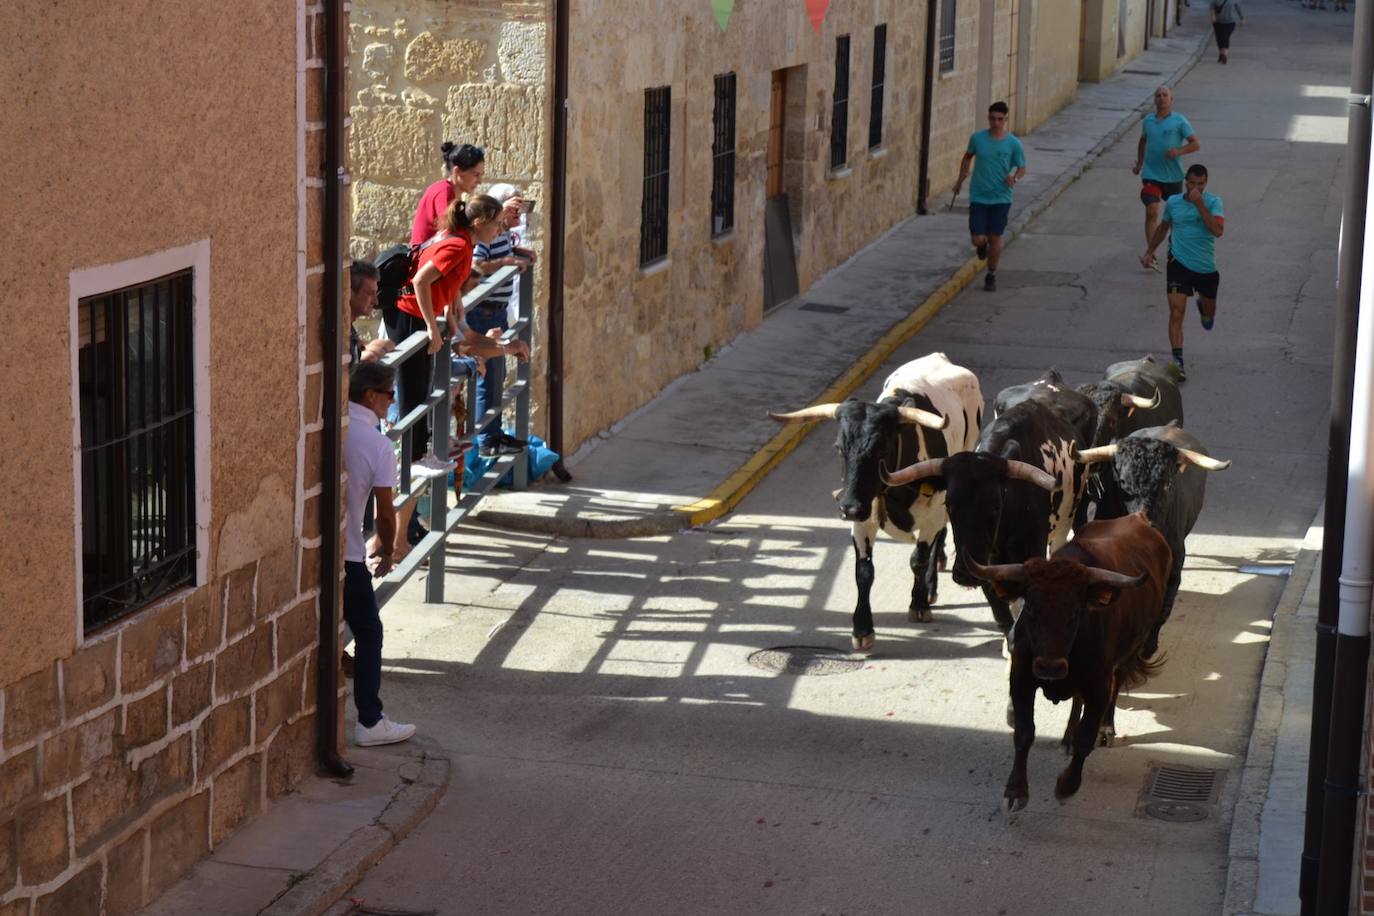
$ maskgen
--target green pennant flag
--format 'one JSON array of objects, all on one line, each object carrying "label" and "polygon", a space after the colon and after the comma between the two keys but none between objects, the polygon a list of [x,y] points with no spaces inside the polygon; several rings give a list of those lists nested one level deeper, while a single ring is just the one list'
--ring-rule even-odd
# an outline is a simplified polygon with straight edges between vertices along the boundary
[{"label": "green pennant flag", "polygon": [[735,4],[735,0],[711,0],[712,9],[716,19],[722,31],[727,29],[728,23]]}]

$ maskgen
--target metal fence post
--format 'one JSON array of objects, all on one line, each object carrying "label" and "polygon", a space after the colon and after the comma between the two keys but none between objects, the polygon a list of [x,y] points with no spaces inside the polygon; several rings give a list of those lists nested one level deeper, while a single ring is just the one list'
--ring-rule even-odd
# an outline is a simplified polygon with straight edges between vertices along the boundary
[{"label": "metal fence post", "polygon": [[[528,441],[530,433],[530,381],[532,362],[527,360],[517,364],[517,380],[521,386],[516,398],[516,409],[515,414],[516,428],[515,437]],[[519,274],[518,293],[520,329],[517,337],[532,349],[532,319],[533,269],[527,269]],[[524,454],[520,455],[513,469],[513,487],[517,490],[527,489],[529,481],[528,449]]]},{"label": "metal fence post", "polygon": [[[445,475],[428,479],[430,501],[429,530],[440,534],[440,544],[429,556],[429,565],[426,583],[426,603],[443,603],[446,574],[448,477]],[[450,449],[451,385],[451,344],[446,342],[445,346],[434,355],[433,392],[439,395],[437,402],[430,408],[431,450],[440,461],[448,460]],[[456,468],[455,473],[461,474],[461,468]]]}]

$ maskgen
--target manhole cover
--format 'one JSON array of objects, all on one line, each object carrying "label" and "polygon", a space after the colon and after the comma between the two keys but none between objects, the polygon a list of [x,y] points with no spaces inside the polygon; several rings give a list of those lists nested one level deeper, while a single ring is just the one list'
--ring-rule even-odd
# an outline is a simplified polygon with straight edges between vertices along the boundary
[{"label": "manhole cover", "polygon": [[768,671],[794,675],[825,676],[844,674],[863,669],[864,659],[850,657],[845,654],[829,648],[805,646],[784,646],[755,651],[748,656],[748,662],[754,667]]},{"label": "manhole cover", "polygon": [[1223,773],[1213,769],[1173,765],[1160,765],[1151,768],[1137,806],[1137,813],[1161,820],[1178,823],[1202,821],[1209,817],[1219,794]]}]

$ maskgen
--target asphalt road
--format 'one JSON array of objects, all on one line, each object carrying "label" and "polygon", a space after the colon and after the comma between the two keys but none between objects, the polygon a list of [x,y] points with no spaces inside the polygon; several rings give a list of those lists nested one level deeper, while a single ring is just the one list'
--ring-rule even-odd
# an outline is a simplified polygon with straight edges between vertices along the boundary
[{"label": "asphalt road", "polygon": [[[1207,507],[1191,539],[1180,599],[1161,641],[1169,659],[1160,676],[1123,699],[1116,723],[1125,741],[1090,756],[1081,793],[1062,805],[1052,795],[1067,707],[1039,699],[1029,808],[1009,817],[1001,798],[1013,751],[1004,717],[1006,678],[997,632],[981,596],[943,579],[933,624],[908,624],[909,548],[883,539],[876,550],[878,647],[870,658],[820,677],[779,674],[750,665],[751,652],[794,644],[846,650],[855,589],[848,535],[830,497],[840,472],[829,429],[821,426],[730,516],[707,530],[633,541],[565,541],[472,528],[463,531],[452,562],[472,571],[448,584],[466,605],[425,607],[417,581],[387,611],[387,709],[454,760],[453,783],[439,809],[351,892],[377,906],[459,913],[1100,914],[1218,913],[1225,885],[1230,818],[1281,577],[1240,573],[1240,565],[1291,562],[1322,497],[1349,20],[1272,0],[1254,5],[1224,68],[1207,56],[1176,89],[1176,106],[1197,128],[1213,191],[1226,201],[1226,236],[1217,244],[1222,281],[1217,328],[1207,335],[1188,318],[1187,427],[1234,467],[1209,478]],[[939,350],[978,373],[986,397],[1056,365],[1073,384],[1099,377],[1106,364],[1152,351],[1167,357],[1163,277],[1136,264],[1144,243],[1132,135],[1110,150],[1005,252],[998,293],[966,290],[892,362]],[[1150,766],[1162,763],[1214,768],[1223,780],[1216,813],[1199,823],[1167,823],[1134,813]]]}]

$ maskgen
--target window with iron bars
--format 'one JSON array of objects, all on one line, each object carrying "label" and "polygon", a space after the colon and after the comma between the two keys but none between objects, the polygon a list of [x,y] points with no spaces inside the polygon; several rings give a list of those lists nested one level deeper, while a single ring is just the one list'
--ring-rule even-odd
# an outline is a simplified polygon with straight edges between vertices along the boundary
[{"label": "window with iron bars", "polygon": [[644,137],[644,170],[641,218],[640,262],[641,267],[666,257],[668,248],[668,223],[670,140],[670,86],[645,90]]},{"label": "window with iron bars", "polygon": [[733,227],[736,137],[736,76],[733,72],[715,76],[715,100],[713,116],[713,179],[711,201],[711,232],[714,237],[730,231]]},{"label": "window with iron bars", "polygon": [[956,0],[941,0],[938,53],[938,68],[940,73],[952,72],[954,68],[955,46]]},{"label": "window with iron bars", "polygon": [[78,306],[79,348],[78,353],[81,471],[81,525],[83,577],[83,620],[85,633],[136,611],[172,591],[194,583],[196,564],[194,389],[192,330],[192,272],[188,270],[110,293],[80,299]]},{"label": "window with iron bars", "polygon": [[832,110],[830,169],[838,169],[845,165],[847,157],[848,96],[849,80],[850,40],[848,35],[843,35],[836,38],[836,63]]},{"label": "window with iron bars", "polygon": [[875,25],[874,34],[873,69],[870,112],[869,149],[875,149],[881,146],[882,140],[886,45],[887,24]]}]

